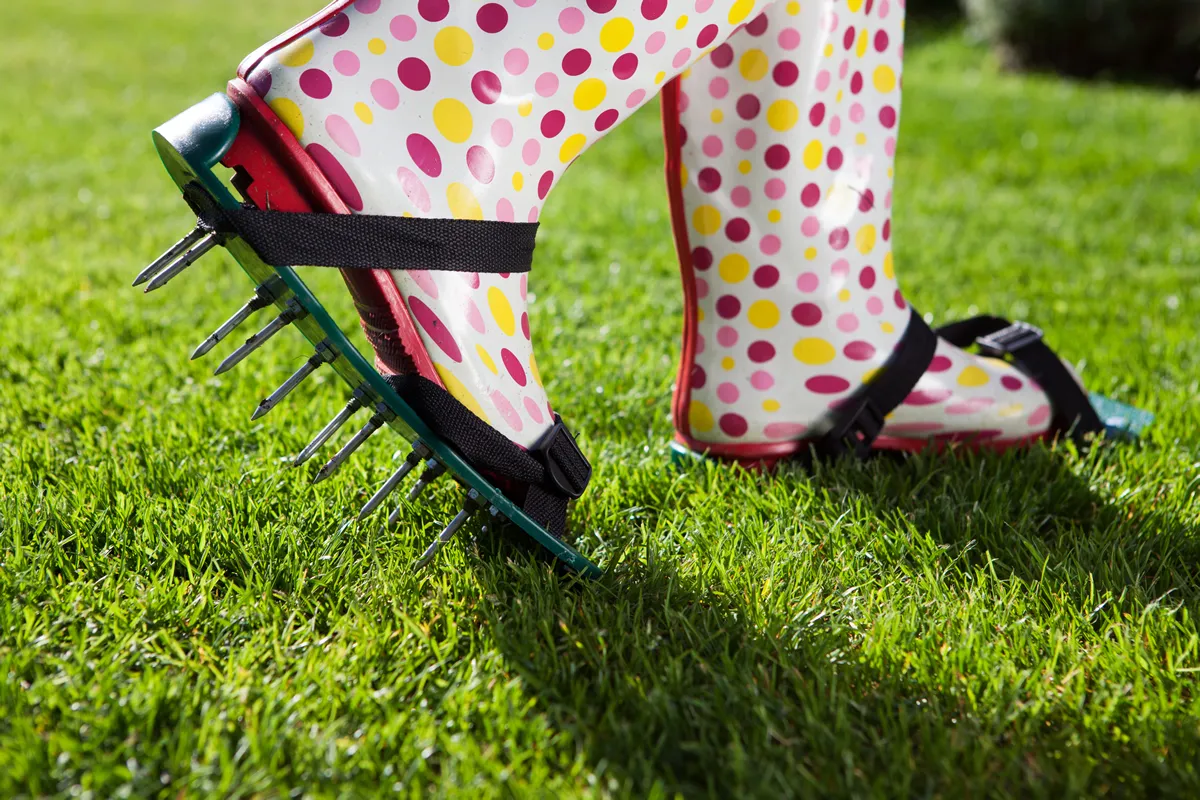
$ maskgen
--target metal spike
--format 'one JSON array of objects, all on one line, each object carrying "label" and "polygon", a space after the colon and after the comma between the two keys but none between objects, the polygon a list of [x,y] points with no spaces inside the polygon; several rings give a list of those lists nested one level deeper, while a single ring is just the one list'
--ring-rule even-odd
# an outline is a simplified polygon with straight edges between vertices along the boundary
[{"label": "metal spike", "polygon": [[197,347],[190,356],[192,360],[198,359],[208,353],[212,348],[223,340],[254,313],[272,304],[278,295],[282,282],[277,277],[273,277],[256,289],[255,295]]},{"label": "metal spike", "polygon": [[317,484],[325,480],[331,475],[373,434],[395,416],[382,402],[376,406],[377,412],[364,427],[357,432],[319,471],[311,483]]},{"label": "metal spike", "polygon": [[203,228],[198,226],[166,251],[137,275],[132,285],[136,287],[153,277],[191,248],[209,233]]},{"label": "metal spike", "polygon": [[338,353],[326,339],[317,345],[315,354],[269,396],[261,402],[252,414],[251,421],[256,420],[268,413],[304,380],[325,363],[331,363],[337,358]]},{"label": "metal spike", "polygon": [[354,394],[346,405],[313,439],[297,456],[293,462],[293,466],[300,466],[308,460],[359,410],[367,406],[369,402],[368,394],[361,386]]},{"label": "metal spike", "polygon": [[[407,495],[406,501],[410,502],[414,500],[431,484],[446,472],[446,467],[434,458],[430,458],[425,464],[426,468],[420,478]],[[388,518],[388,527],[396,524],[405,506],[401,504],[395,508]]]},{"label": "metal spike", "polygon": [[215,370],[214,374],[218,375],[222,374],[235,366],[290,323],[307,316],[307,312],[294,299],[289,301],[284,311],[277,317],[267,324],[264,328],[247,339],[245,343],[227,357]]},{"label": "metal spike", "polygon": [[210,251],[221,243],[221,236],[214,232],[206,235],[200,242],[190,249],[180,258],[153,278],[143,291],[149,293],[160,288],[193,264]]},{"label": "metal spike", "polygon": [[413,565],[414,571],[418,571],[426,567],[438,553],[484,504],[483,500],[476,490],[471,489],[468,494],[463,508],[430,545],[419,559]]},{"label": "metal spike", "polygon": [[498,524],[498,521],[501,517],[501,511],[495,506],[493,505],[488,508],[487,512],[490,520],[481,527],[481,533],[485,534],[488,533],[490,525]]},{"label": "metal spike", "polygon": [[408,474],[419,465],[421,461],[431,454],[430,449],[418,440],[413,446],[413,450],[409,453],[401,467],[395,471],[374,495],[369,499],[360,512],[358,520],[364,519],[375,511],[378,507],[395,489]]}]

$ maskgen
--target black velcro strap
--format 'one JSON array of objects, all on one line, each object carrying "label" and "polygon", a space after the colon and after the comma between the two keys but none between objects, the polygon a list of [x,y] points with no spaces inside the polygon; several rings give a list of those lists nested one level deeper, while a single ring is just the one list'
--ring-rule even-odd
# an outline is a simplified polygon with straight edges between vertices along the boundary
[{"label": "black velcro strap", "polygon": [[418,374],[385,376],[386,380],[439,437],[450,443],[473,468],[528,486],[522,509],[535,521],[560,539],[566,535],[566,516],[568,500],[580,497],[590,480],[592,468],[561,419],[556,414],[554,426],[529,450],[520,447],[488,425],[442,387]]},{"label": "black velcro strap", "polygon": [[910,320],[896,348],[875,377],[856,391],[833,412],[829,430],[812,441],[812,449],[819,457],[830,458],[851,455],[864,460],[870,453],[872,445],[883,429],[887,415],[905,400],[927,370],[935,355],[938,338],[916,311],[910,307]]},{"label": "black velcro strap", "polygon": [[293,213],[260,210],[249,205],[235,210],[218,207],[206,194],[184,193],[199,216],[202,225],[216,232],[243,238],[266,264],[273,266],[307,266],[358,269],[419,270],[495,273],[525,273],[531,268],[538,224],[478,220],[436,219],[355,214]]},{"label": "black velcro strap", "polygon": [[1044,341],[1041,330],[1024,322],[1013,323],[995,316],[979,316],[937,328],[938,335],[962,349],[976,344],[983,355],[997,358],[1010,357],[1016,366],[1038,384],[1049,398],[1053,412],[1050,428],[1057,434],[1066,434],[1081,445],[1089,435],[1103,432],[1104,425],[1092,406],[1088,396],[1062,361]]}]

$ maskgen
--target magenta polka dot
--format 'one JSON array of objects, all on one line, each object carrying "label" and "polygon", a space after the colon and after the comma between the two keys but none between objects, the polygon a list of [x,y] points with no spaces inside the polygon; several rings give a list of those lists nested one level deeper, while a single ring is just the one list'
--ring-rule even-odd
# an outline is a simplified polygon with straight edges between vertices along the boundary
[{"label": "magenta polka dot", "polygon": [[508,25],[508,13],[504,7],[498,3],[487,3],[480,8],[476,16],[476,22],[480,29],[486,33],[493,34],[501,32]]},{"label": "magenta polka dot", "polygon": [[557,108],[546,113],[541,120],[540,129],[543,136],[547,138],[553,138],[557,136],[562,132],[566,119],[564,113]]},{"label": "magenta polka dot", "polygon": [[735,243],[745,241],[749,236],[752,228],[746,219],[738,217],[731,220],[726,224],[725,233],[728,238]]},{"label": "magenta polka dot", "polygon": [[493,72],[484,70],[473,76],[471,84],[472,92],[478,101],[486,105],[491,105],[498,100],[502,92],[502,86],[499,77]]},{"label": "magenta polka dot", "polygon": [[1002,386],[1006,389],[1013,391],[1020,390],[1023,386],[1023,382],[1014,376],[1008,375],[1002,376],[1000,381]]},{"label": "magenta polka dot", "polygon": [[701,169],[697,176],[697,182],[699,187],[703,192],[710,193],[716,191],[720,188],[722,181],[719,171],[711,167],[706,167]]},{"label": "magenta polka dot", "polygon": [[332,81],[327,73],[319,69],[307,69],[300,75],[299,85],[304,94],[315,99],[324,99],[332,93]]},{"label": "magenta polka dot", "polygon": [[501,358],[504,365],[509,374],[518,385],[523,386],[527,385],[527,377],[524,369],[518,357],[508,349],[504,348],[501,352]]},{"label": "magenta polka dot", "polygon": [[840,169],[843,165],[844,157],[842,151],[836,146],[830,148],[827,155],[827,164],[830,169],[835,171]]},{"label": "magenta polka dot", "polygon": [[769,19],[765,12],[747,24],[745,30],[751,35],[757,37],[762,35],[767,31],[769,24]]},{"label": "magenta polka dot", "polygon": [[323,34],[330,37],[339,37],[345,34],[348,30],[350,26],[350,21],[346,14],[339,12],[320,24],[320,29]]},{"label": "magenta polka dot", "polygon": [[577,48],[568,52],[562,59],[562,69],[567,75],[574,76],[582,75],[591,65],[592,59],[591,54],[585,49]]},{"label": "magenta polka dot", "polygon": [[928,389],[926,390],[918,390],[911,392],[904,402],[905,405],[922,406],[935,405],[941,403],[950,398],[954,393],[948,389]]},{"label": "magenta polka dot", "polygon": [[776,84],[782,87],[789,87],[796,83],[799,77],[799,68],[794,62],[788,61],[782,61],[777,64],[772,73],[772,77]]},{"label": "magenta polka dot", "polygon": [[829,243],[832,248],[839,251],[844,249],[849,244],[850,238],[848,230],[844,227],[839,227],[831,232],[829,238]]},{"label": "magenta polka dot", "polygon": [[826,375],[812,377],[805,382],[805,387],[811,392],[818,394],[836,394],[847,391],[851,386],[849,382],[845,379],[837,376]]},{"label": "magenta polka dot", "polygon": [[407,150],[415,166],[430,177],[437,178],[442,174],[442,160],[436,147],[428,138],[420,134],[411,134],[406,141]]},{"label": "magenta polka dot", "polygon": [[719,422],[721,430],[727,435],[731,437],[743,437],[750,428],[745,418],[735,413],[729,413],[721,416]]},{"label": "magenta polka dot", "polygon": [[739,313],[741,309],[741,302],[735,295],[724,295],[717,300],[716,306],[716,310],[719,316],[725,319],[731,319],[736,317]]},{"label": "magenta polka dot", "polygon": [[706,247],[701,246],[693,249],[692,254],[692,262],[693,268],[699,271],[707,271],[712,265],[714,258],[712,252]]},{"label": "magenta polka dot", "polygon": [[434,343],[452,360],[457,363],[462,363],[462,354],[450,331],[433,310],[418,298],[411,295],[407,298],[413,317],[426,332]]},{"label": "magenta polka dot", "polygon": [[608,109],[597,116],[594,126],[596,130],[602,132],[607,130],[615,124],[619,118],[619,112],[615,109]]},{"label": "magenta polka dot", "polygon": [[775,358],[776,352],[775,348],[770,342],[763,340],[752,342],[747,350],[747,354],[751,361],[755,363],[766,363]]},{"label": "magenta polka dot", "polygon": [[694,389],[699,389],[704,387],[707,382],[707,375],[703,368],[698,364],[694,364],[690,373],[690,386]]},{"label": "magenta polka dot", "polygon": [[859,273],[859,283],[862,288],[869,289],[875,285],[876,279],[876,274],[874,268],[867,266]]},{"label": "magenta polka dot", "polygon": [[641,13],[644,19],[653,21],[659,18],[666,11],[667,5],[667,0],[642,0],[641,7]]},{"label": "magenta polka dot", "polygon": [[797,324],[808,327],[811,327],[819,324],[824,316],[820,306],[813,303],[806,302],[795,305],[792,309],[791,313],[794,320]]},{"label": "magenta polka dot", "polygon": [[764,155],[764,160],[767,166],[773,170],[780,170],[786,167],[790,161],[791,154],[787,146],[780,144],[774,144],[767,148]]},{"label": "magenta polka dot", "polygon": [[321,145],[314,143],[305,147],[305,152],[310,156],[341,198],[350,209],[361,212],[363,208],[363,201],[359,191],[348,173],[335,156]]},{"label": "magenta polka dot", "polygon": [[449,4],[448,0],[419,0],[418,5],[418,12],[423,19],[430,22],[438,22],[446,18],[449,12]]},{"label": "magenta polka dot", "polygon": [[713,50],[709,57],[714,66],[721,68],[727,68],[734,61],[734,52],[732,48],[728,43],[724,43]]},{"label": "magenta polka dot", "polygon": [[902,294],[899,290],[896,290],[893,299],[895,304],[899,309],[903,310],[907,308],[907,304]]},{"label": "magenta polka dot", "polygon": [[702,49],[708,47],[716,38],[719,32],[718,26],[714,24],[709,24],[702,29],[696,40],[696,46]]},{"label": "magenta polka dot", "polygon": [[751,120],[757,117],[761,109],[761,102],[758,97],[752,94],[744,94],[736,101],[736,110],[739,116],[745,120]]},{"label": "magenta polka dot", "polygon": [[811,208],[817,205],[821,198],[821,189],[814,183],[810,183],[804,187],[801,193],[801,201],[805,207]]},{"label": "magenta polka dot", "polygon": [[774,265],[763,265],[756,269],[753,276],[754,283],[759,287],[765,289],[773,287],[778,283],[780,275],[779,271]]},{"label": "magenta polka dot", "polygon": [[880,124],[884,127],[890,129],[895,126],[897,119],[896,109],[891,106],[884,106],[879,113]]},{"label": "magenta polka dot", "polygon": [[362,14],[371,14],[376,12],[380,8],[381,0],[356,0],[355,5],[355,9]]},{"label": "magenta polka dot", "polygon": [[848,343],[843,349],[845,357],[854,361],[864,361],[872,359],[876,352],[876,348],[870,343],[865,341],[857,340]]},{"label": "magenta polka dot", "polygon": [[889,38],[887,32],[881,29],[876,34],[874,40],[874,45],[877,52],[882,52],[886,51],[889,43]]},{"label": "magenta polka dot", "polygon": [[271,72],[267,69],[263,68],[259,68],[254,70],[248,78],[247,81],[260,98],[265,98],[270,91],[273,83],[273,78]]},{"label": "magenta polka dot", "polygon": [[413,91],[421,91],[429,86],[431,79],[431,73],[427,64],[419,58],[406,58],[399,65],[397,69],[398,78],[405,87]]},{"label": "magenta polka dot", "polygon": [[627,52],[618,57],[615,61],[613,67],[613,75],[619,80],[627,80],[635,74],[639,65],[639,61],[637,55],[631,52]]},{"label": "magenta polka dot", "polygon": [[553,183],[554,177],[554,171],[547,171],[540,177],[538,188],[538,193],[539,199],[545,199]]},{"label": "magenta polka dot", "polygon": [[400,100],[399,92],[391,82],[385,79],[378,79],[373,81],[370,87],[371,94],[374,100],[383,108],[387,110],[394,110],[399,106]]},{"label": "magenta polka dot", "polygon": [[1028,419],[1028,424],[1032,427],[1037,427],[1042,425],[1050,419],[1052,411],[1050,405],[1042,405],[1033,412]]},{"label": "magenta polka dot", "polygon": [[866,213],[872,210],[874,206],[874,195],[871,189],[866,189],[860,197],[859,206],[859,210],[864,213]]},{"label": "magenta polka dot", "polygon": [[611,11],[616,4],[616,0],[587,0],[587,6],[593,11],[598,14],[605,14]]}]

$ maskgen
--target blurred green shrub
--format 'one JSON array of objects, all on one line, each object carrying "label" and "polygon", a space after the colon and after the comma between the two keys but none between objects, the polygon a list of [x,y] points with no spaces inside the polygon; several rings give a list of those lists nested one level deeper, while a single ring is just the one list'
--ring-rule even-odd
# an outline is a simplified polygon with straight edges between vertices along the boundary
[{"label": "blurred green shrub", "polygon": [[974,29],[995,46],[1008,67],[1023,69],[1048,69],[1072,76],[1163,81],[1197,87],[1200,81],[1200,0],[963,0]]}]

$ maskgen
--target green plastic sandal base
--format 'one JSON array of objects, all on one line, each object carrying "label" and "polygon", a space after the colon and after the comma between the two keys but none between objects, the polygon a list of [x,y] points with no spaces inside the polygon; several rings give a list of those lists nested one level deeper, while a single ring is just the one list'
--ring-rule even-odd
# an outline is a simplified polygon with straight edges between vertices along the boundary
[{"label": "green plastic sandal base", "polygon": [[[397,416],[387,423],[411,444],[420,439],[458,480],[473,490],[575,573],[592,579],[604,574],[596,564],[542,528],[466,462],[447,442],[441,441],[352,344],[293,269],[268,267],[242,239],[232,238],[225,245],[257,287],[278,274],[288,289],[274,300],[280,311],[293,299],[309,313],[294,324],[313,346],[329,341],[338,354],[331,367],[354,390],[365,386]],[[181,190],[197,182],[221,206],[233,209],[240,204],[213,171],[237,136],[240,120],[235,104],[223,94],[215,94],[154,130],[153,142],[170,176]]]}]

